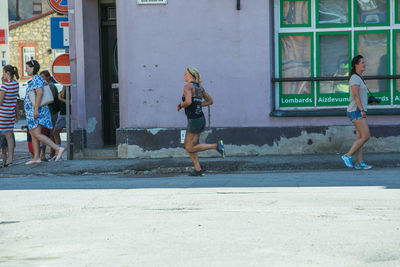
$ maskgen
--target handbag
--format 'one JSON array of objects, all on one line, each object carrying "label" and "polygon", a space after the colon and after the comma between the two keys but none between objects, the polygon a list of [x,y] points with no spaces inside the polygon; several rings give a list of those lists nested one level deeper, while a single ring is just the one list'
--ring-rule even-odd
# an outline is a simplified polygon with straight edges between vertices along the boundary
[{"label": "handbag", "polygon": [[[39,107],[41,107],[50,104],[54,102],[54,97],[49,85],[46,85],[42,88],[43,92],[43,93],[41,101],[39,105]],[[36,95],[36,91],[35,90],[31,90],[33,91],[28,92],[28,95],[30,100],[32,104],[32,106],[35,106]]]}]

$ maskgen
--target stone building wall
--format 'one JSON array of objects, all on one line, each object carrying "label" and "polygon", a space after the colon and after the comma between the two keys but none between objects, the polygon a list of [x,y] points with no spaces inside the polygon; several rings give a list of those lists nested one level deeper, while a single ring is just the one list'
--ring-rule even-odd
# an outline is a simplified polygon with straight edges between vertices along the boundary
[{"label": "stone building wall", "polygon": [[43,15],[38,18],[34,18],[30,21],[20,22],[16,26],[10,25],[9,35],[10,53],[10,64],[18,67],[21,79],[20,81],[28,80],[31,77],[23,77],[23,67],[24,69],[22,54],[23,46],[35,47],[35,59],[41,64],[41,70],[50,70],[53,59],[53,53],[51,47],[50,24],[50,17],[60,16],[53,12],[48,12],[51,14]]}]

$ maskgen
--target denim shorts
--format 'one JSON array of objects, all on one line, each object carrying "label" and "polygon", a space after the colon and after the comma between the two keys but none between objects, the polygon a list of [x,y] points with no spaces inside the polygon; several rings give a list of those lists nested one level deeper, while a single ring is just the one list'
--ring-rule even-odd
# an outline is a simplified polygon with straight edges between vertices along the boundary
[{"label": "denim shorts", "polygon": [[357,120],[359,120],[363,118],[361,113],[358,107],[356,110],[356,111],[351,112],[347,112],[347,115],[351,122],[353,122]]},{"label": "denim shorts", "polygon": [[57,121],[56,122],[55,127],[64,128],[66,128],[66,115],[58,115]]}]

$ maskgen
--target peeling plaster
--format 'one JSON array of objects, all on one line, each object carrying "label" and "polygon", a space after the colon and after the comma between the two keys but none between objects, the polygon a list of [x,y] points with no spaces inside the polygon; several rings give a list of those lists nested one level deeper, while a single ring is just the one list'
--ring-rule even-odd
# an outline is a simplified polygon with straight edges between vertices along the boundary
[{"label": "peeling plaster", "polygon": [[[310,133],[306,131],[301,131],[301,135],[297,137],[286,137],[282,136],[279,140],[275,140],[272,145],[267,144],[261,145],[241,145],[227,144],[225,145],[227,156],[252,156],[275,155],[285,155],[295,154],[300,156],[303,154],[326,153],[346,153],[356,139],[353,126],[346,126],[344,127],[328,127],[324,133]],[[186,157],[187,154],[183,146],[176,148],[164,148],[157,150],[145,150],[137,145],[120,144],[118,148],[118,157],[123,158],[155,158],[178,157]],[[364,152],[400,152],[400,138],[396,136],[390,136],[378,138],[373,137],[368,141],[364,147]],[[219,157],[218,153],[214,150],[210,150],[199,153],[199,157]],[[210,133],[212,133],[212,130],[206,130],[200,136],[200,143],[204,143]],[[164,129],[156,129],[156,132]]]},{"label": "peeling plaster", "polygon": [[161,131],[166,129],[164,128],[151,128],[153,129],[148,129],[149,132],[154,135],[156,135]]}]

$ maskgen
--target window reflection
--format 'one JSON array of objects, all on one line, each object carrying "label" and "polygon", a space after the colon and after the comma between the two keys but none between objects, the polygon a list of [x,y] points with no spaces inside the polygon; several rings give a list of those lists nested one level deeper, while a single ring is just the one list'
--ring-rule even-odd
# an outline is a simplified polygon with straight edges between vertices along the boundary
[{"label": "window reflection", "polygon": [[[282,36],[281,40],[282,54],[282,77],[311,77],[311,36]],[[282,84],[282,94],[311,94],[311,82],[286,82]]]},{"label": "window reflection", "polygon": [[319,23],[320,25],[331,24],[346,24],[349,22],[348,9],[348,1],[351,1],[349,0],[319,0],[318,3],[319,11],[318,9]]},{"label": "window reflection", "polygon": [[[364,75],[386,75],[388,74],[387,41],[387,33],[367,33],[365,34],[358,34],[357,38],[358,44],[357,53],[363,55],[367,64],[365,69]],[[367,84],[370,90],[374,92],[386,92],[388,89],[387,80],[368,80]]]},{"label": "window reflection", "polygon": [[[395,35],[396,41],[396,74],[399,75],[400,73],[400,33],[398,33]],[[396,89],[399,93],[400,91],[400,80],[396,80]]]},{"label": "window reflection", "polygon": [[387,0],[357,0],[357,23],[360,24],[368,24],[383,23],[387,23],[387,11],[388,13],[387,6]]},{"label": "window reflection", "polygon": [[[324,77],[344,77],[349,75],[349,55],[348,53],[349,49],[348,45],[349,43],[349,39],[348,35],[320,35],[319,38],[319,76]],[[349,87],[347,81],[327,81],[325,82],[321,82],[319,87],[320,93],[324,94],[333,93],[349,93]]]},{"label": "window reflection", "polygon": [[308,1],[284,1],[283,4],[283,24],[287,24],[285,25],[292,24],[307,24],[309,23],[308,18]]}]

